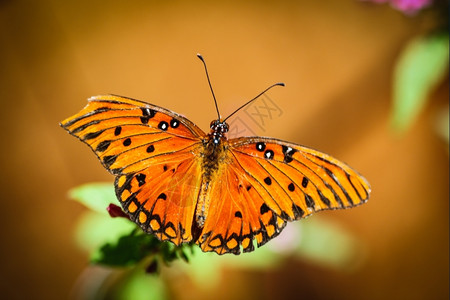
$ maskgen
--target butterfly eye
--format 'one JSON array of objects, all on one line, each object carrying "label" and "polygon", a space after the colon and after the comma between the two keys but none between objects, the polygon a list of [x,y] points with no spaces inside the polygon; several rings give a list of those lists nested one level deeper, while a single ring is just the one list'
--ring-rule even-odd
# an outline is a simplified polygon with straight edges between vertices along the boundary
[{"label": "butterfly eye", "polygon": [[229,125],[226,123],[221,123],[222,125],[222,132],[225,133],[229,131]]},{"label": "butterfly eye", "polygon": [[217,120],[213,120],[210,124],[210,129],[214,129],[215,128],[217,124]]}]

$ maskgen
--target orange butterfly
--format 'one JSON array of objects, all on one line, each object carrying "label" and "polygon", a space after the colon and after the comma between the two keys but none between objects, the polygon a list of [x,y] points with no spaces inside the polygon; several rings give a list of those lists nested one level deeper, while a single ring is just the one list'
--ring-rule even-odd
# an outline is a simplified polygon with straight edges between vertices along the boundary
[{"label": "orange butterfly", "polygon": [[[349,208],[367,202],[370,191],[369,182],[350,167],[326,154],[295,144],[271,138],[259,137],[244,137],[228,140],[226,136],[229,127],[225,119],[221,119],[217,107],[217,102],[212,91],[219,118],[211,122],[211,131],[207,134],[185,117],[164,108],[129,98],[111,95],[91,97],[87,106],[77,114],[63,121],[61,126],[89,146],[93,150],[107,170],[116,176],[115,187],[117,197],[126,213],[146,232],[154,234],[162,241],[170,241],[176,245],[191,242],[197,243],[203,251],[214,251],[219,254],[249,252],[254,250],[254,238],[259,247],[278,235],[289,221],[298,220],[320,210]],[[203,62],[210,87],[211,85],[204,60],[198,55]],[[256,99],[275,84],[241,107]]]}]

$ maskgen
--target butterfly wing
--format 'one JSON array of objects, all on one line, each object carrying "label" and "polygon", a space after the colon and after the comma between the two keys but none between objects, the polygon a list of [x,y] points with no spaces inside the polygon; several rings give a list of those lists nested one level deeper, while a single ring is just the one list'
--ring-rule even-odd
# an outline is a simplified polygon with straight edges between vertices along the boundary
[{"label": "butterfly wing", "polygon": [[113,95],[91,97],[88,101],[88,105],[77,114],[63,121],[61,126],[85,143],[92,149],[107,170],[117,176],[115,182],[116,194],[124,209],[136,223],[149,233],[154,233],[162,240],[168,240],[178,244],[192,240],[191,228],[199,186],[201,168],[200,157],[201,138],[205,135],[203,131],[187,119],[169,110],[137,100]]},{"label": "butterfly wing", "polygon": [[[285,226],[287,221],[297,220],[308,216],[314,212],[327,209],[337,209],[354,207],[368,201],[370,187],[367,181],[347,165],[326,154],[295,144],[269,138],[252,137],[229,140],[229,150],[230,156],[227,168],[222,171],[222,183],[212,187],[210,208],[202,235],[198,242],[204,251],[215,251],[220,254],[229,252],[238,254],[241,246],[245,252],[254,250],[252,241],[254,237],[259,247],[279,234]],[[220,219],[210,216],[221,216]],[[216,201],[217,197],[224,200]]]},{"label": "butterfly wing", "polygon": [[[96,154],[107,170],[116,175],[116,194],[124,209],[136,223],[149,233],[154,233],[159,239],[171,241],[177,245],[193,240],[194,215],[201,184],[205,149],[201,139],[207,135],[194,124],[182,116],[157,106],[123,97],[109,95],[90,98],[89,103],[80,113],[63,121],[61,126],[87,144]],[[254,250],[253,239],[259,247],[279,234],[289,221],[305,217],[316,211],[327,209],[349,208],[366,202],[371,188],[365,179],[343,163],[327,155],[308,148],[274,139],[253,137],[234,139],[227,142],[225,159],[219,163],[216,175],[210,182],[208,215],[196,241],[203,251],[214,251],[220,254],[246,252]]]},{"label": "butterfly wing", "polygon": [[286,220],[274,211],[269,209],[265,202],[265,194],[261,194],[254,187],[254,183],[252,179],[246,172],[236,159],[230,156],[228,161],[219,172],[218,176],[221,180],[217,180],[211,184],[210,199],[210,203],[207,217],[201,234],[197,242],[203,251],[214,251],[220,254],[230,253],[239,254],[242,246],[244,252],[249,252],[254,250],[253,240],[256,239],[258,246],[262,245],[269,239],[274,237],[279,234],[286,225]]}]

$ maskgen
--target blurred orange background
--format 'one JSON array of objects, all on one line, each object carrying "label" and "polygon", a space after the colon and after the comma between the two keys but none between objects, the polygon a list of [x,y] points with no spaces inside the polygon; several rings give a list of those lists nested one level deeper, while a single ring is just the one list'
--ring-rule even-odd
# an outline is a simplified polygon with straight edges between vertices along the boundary
[{"label": "blurred orange background", "polygon": [[219,288],[212,293],[191,286],[188,280],[168,283],[173,299],[187,299],[193,295],[198,299],[398,299],[449,299],[449,244],[448,213],[449,191],[448,146],[434,131],[434,117],[448,102],[448,79],[435,90],[425,110],[404,135],[394,135],[389,126],[393,66],[406,42],[427,30],[428,16],[407,17],[387,6],[347,0],[269,2],[145,1],[43,1],[0,1],[1,76],[2,174],[2,232],[0,289],[3,299],[67,299],[76,280],[88,263],[88,255],[75,246],[73,234],[77,219],[85,208],[67,198],[69,188],[88,182],[113,180],[89,149],[59,127],[57,123],[82,109],[90,95],[112,93],[140,99],[181,113],[205,130],[216,115],[202,65],[194,55],[199,52],[205,57],[222,114],[226,115],[271,84],[282,80],[287,87],[274,89],[268,93],[283,113],[264,128],[253,128],[258,135],[270,136],[306,145],[330,154],[348,163],[364,175],[372,184],[372,196],[367,204],[351,210],[320,213],[312,218],[333,219],[367,247],[367,256],[362,264],[353,272],[341,272],[303,260],[288,260],[274,270],[264,271],[228,270]]}]

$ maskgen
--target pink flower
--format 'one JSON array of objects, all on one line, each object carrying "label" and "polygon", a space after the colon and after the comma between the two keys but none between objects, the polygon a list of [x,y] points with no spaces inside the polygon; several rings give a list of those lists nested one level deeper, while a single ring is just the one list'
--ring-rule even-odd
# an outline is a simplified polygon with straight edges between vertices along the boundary
[{"label": "pink flower", "polygon": [[368,0],[368,1],[379,4],[389,2],[393,8],[394,8],[408,15],[413,15],[417,13],[419,11],[431,5],[433,0]]},{"label": "pink flower", "polygon": [[414,14],[423,9],[424,8],[428,7],[432,2],[432,0],[390,0],[391,4],[394,8],[403,12],[409,15]]}]

